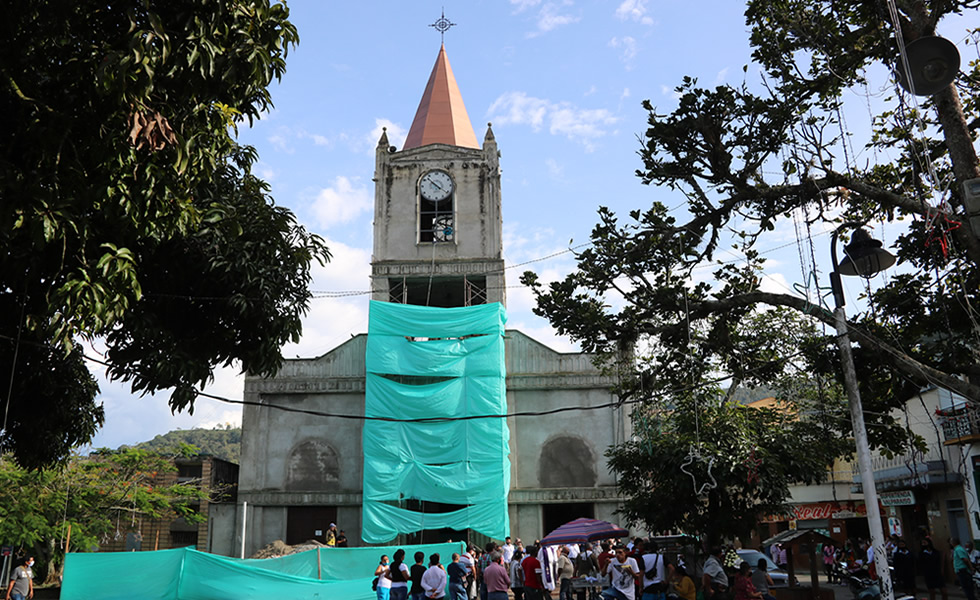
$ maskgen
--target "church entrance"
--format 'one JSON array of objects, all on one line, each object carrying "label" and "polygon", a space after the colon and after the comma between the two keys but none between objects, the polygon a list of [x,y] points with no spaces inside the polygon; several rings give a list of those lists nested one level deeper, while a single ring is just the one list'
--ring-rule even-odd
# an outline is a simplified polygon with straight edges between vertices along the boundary
[{"label": "church entrance", "polygon": [[560,526],[578,518],[595,518],[595,507],[594,503],[563,503],[559,504],[546,504],[542,505],[542,520],[544,527],[539,537],[543,537]]},{"label": "church entrance", "polygon": [[[446,528],[431,529],[428,528],[406,535],[407,544],[426,544],[441,543],[449,541],[469,541],[470,530],[458,530]],[[452,512],[465,508],[464,506],[434,502],[428,502],[415,499],[405,500],[405,508],[423,514],[423,525],[425,521],[424,514],[436,514]]]},{"label": "church entrance", "polygon": [[337,515],[337,506],[289,506],[287,514],[286,539],[285,543],[289,545],[295,545],[314,539],[322,543],[326,542],[325,534],[331,523],[336,523]]}]

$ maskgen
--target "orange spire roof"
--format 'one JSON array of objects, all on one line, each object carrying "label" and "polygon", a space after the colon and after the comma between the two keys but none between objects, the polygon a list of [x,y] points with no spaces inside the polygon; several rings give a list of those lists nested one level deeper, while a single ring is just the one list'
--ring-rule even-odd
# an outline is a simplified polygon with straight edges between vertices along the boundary
[{"label": "orange spire roof", "polygon": [[442,45],[403,148],[408,149],[435,143],[439,143],[472,148],[480,148],[447,57],[444,46]]}]

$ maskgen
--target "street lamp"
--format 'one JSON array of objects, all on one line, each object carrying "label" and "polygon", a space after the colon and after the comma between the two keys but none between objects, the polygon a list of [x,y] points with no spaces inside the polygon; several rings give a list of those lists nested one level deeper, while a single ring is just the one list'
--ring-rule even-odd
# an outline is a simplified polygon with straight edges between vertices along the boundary
[{"label": "street lamp", "polygon": [[[861,227],[862,223],[848,222],[837,228],[831,238],[832,271],[831,276],[832,290],[835,302],[834,312],[838,346],[840,350],[845,385],[854,435],[861,482],[863,489],[876,570],[879,578],[882,600],[894,600],[886,552],[877,492],[875,486],[870,449],[851,348],[844,308],[845,300],[841,283],[840,275],[857,276],[869,278],[893,265],[896,261],[895,257],[882,248],[882,242],[875,240]],[[851,243],[845,246],[845,260],[838,264],[837,251],[837,241],[839,233],[846,228],[855,228]]]}]

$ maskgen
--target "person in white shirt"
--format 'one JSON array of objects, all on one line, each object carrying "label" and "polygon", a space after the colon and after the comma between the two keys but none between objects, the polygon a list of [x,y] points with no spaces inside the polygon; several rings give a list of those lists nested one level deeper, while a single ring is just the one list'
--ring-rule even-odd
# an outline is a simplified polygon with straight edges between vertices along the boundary
[{"label": "person in white shirt", "polygon": [[564,547],[568,550],[568,557],[573,563],[580,553],[579,546],[576,542],[572,544],[568,544]]},{"label": "person in white shirt", "polygon": [[377,600],[389,600],[390,594],[391,580],[386,577],[389,570],[389,557],[386,555],[382,555],[378,567],[376,568],[375,575],[378,579],[376,588],[377,596]]},{"label": "person in white shirt", "polygon": [[460,557],[460,563],[467,571],[467,578],[465,584],[468,598],[474,598],[477,596],[475,572],[475,563],[473,555],[475,551],[474,546],[468,546],[466,552],[462,553]]},{"label": "person in white shirt", "polygon": [[615,555],[607,564],[605,573],[610,576],[611,586],[602,591],[603,599],[622,600],[635,600],[635,594],[634,575],[640,572],[636,559],[626,556],[626,546],[616,546]]},{"label": "person in white shirt", "polygon": [[447,581],[447,576],[443,567],[440,563],[440,556],[437,552],[430,556],[430,566],[425,572],[422,577],[421,582],[426,598],[437,599],[444,598]]},{"label": "person in white shirt", "polygon": [[659,548],[655,542],[651,541],[645,545],[646,553],[642,555],[643,563],[640,568],[644,570],[642,585],[644,599],[658,597],[663,598],[668,586],[670,575],[665,556],[659,553]]},{"label": "person in white shirt", "polygon": [[505,538],[505,544],[501,547],[501,551],[505,562],[508,566],[512,561],[515,550],[515,546],[512,544],[510,535]]}]

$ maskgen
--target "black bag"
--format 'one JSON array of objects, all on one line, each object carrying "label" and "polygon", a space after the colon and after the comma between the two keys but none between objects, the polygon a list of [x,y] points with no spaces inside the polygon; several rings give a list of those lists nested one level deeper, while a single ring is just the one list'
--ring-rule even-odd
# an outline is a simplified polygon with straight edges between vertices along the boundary
[{"label": "black bag", "polygon": [[372,582],[372,591],[377,591],[377,587],[379,582],[379,577],[375,577],[373,581]]},{"label": "black bag", "polygon": [[[666,581],[662,581],[646,586],[643,590],[644,593],[655,594],[663,594],[668,590],[668,585]],[[657,575],[657,567],[661,558],[660,554],[657,554],[653,564],[650,568],[645,570],[645,576],[649,579],[654,579]]]}]

